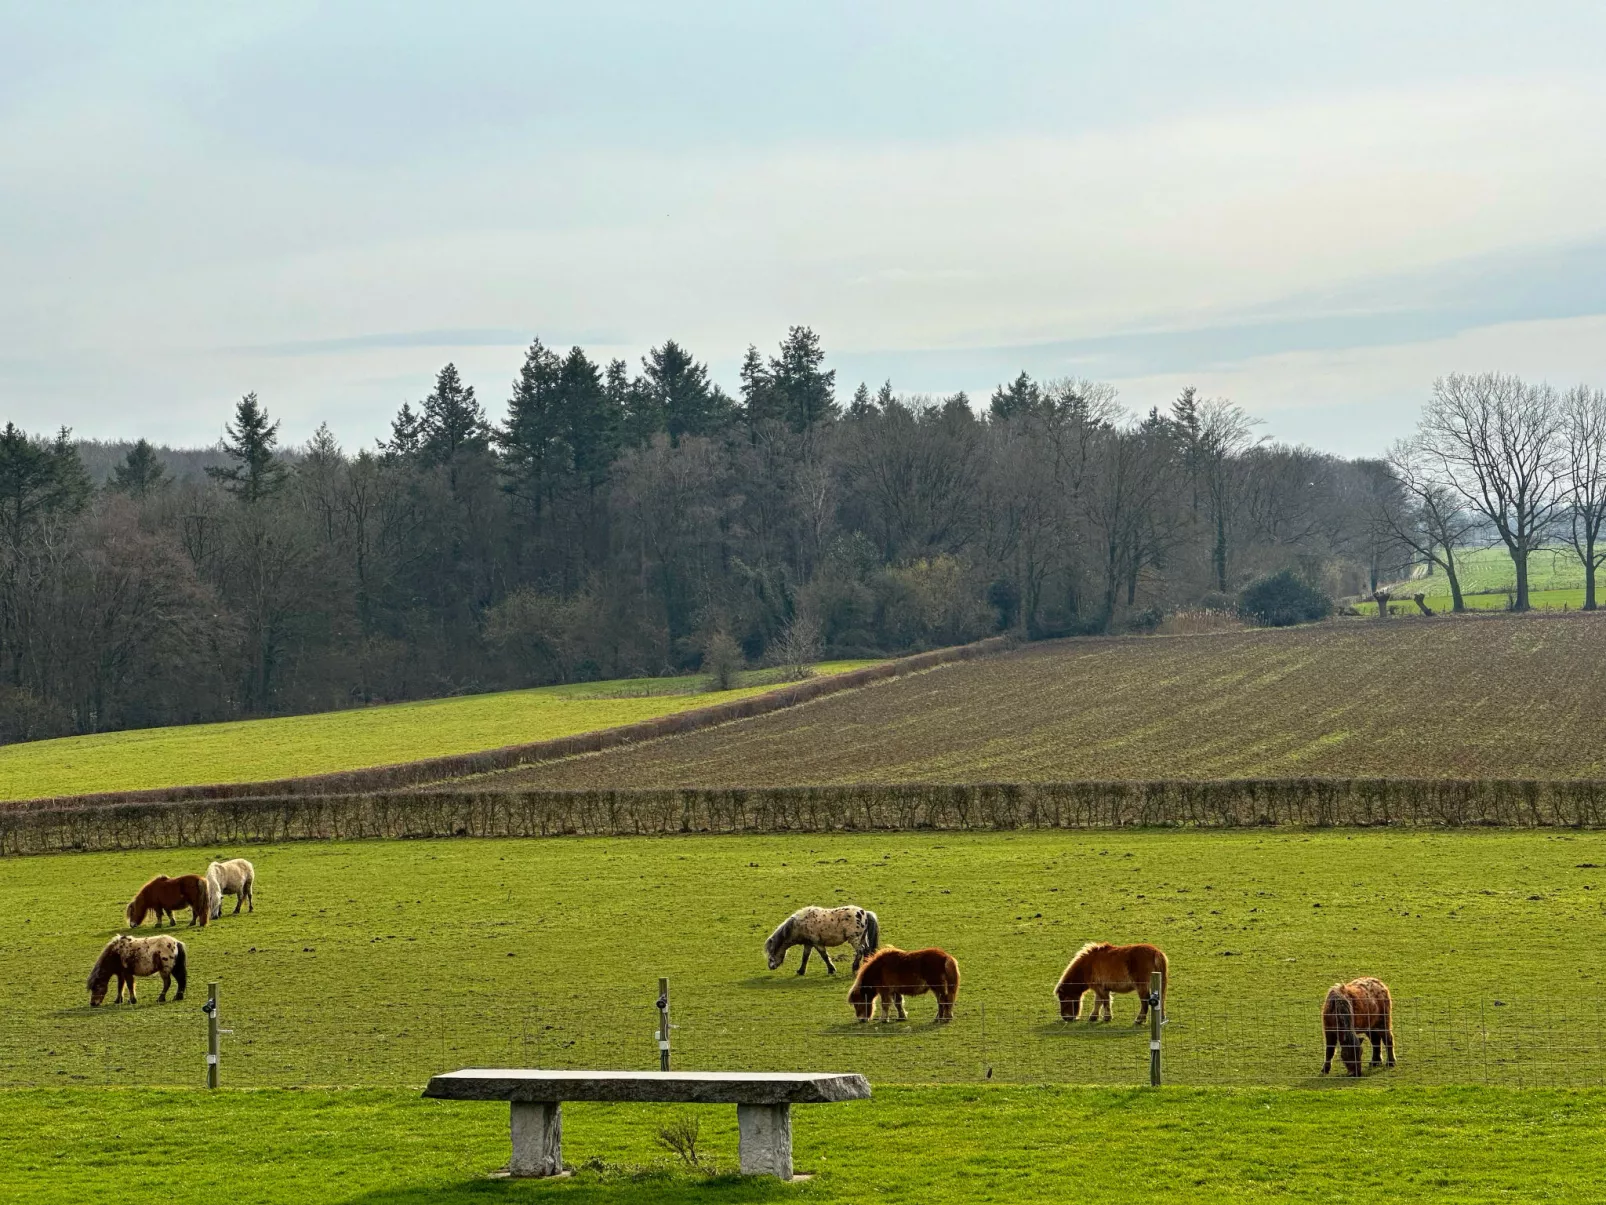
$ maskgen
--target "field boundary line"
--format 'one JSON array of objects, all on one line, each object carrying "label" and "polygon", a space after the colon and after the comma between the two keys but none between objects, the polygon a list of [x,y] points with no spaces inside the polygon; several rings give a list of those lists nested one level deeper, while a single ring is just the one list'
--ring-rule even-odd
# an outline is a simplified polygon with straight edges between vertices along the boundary
[{"label": "field boundary line", "polygon": [[775,712],[825,696],[953,663],[1004,652],[1015,644],[1011,637],[1001,636],[881,662],[845,672],[809,678],[754,695],[619,726],[463,754],[455,754],[381,766],[265,781],[180,786],[65,796],[51,796],[0,803],[0,814],[15,811],[275,797],[346,795],[398,789],[475,776],[646,741]]}]

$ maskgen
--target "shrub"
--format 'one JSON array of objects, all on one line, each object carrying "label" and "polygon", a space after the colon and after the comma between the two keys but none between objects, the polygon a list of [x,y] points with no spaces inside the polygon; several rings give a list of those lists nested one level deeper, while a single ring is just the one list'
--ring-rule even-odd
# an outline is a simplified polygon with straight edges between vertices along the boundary
[{"label": "shrub", "polygon": [[732,689],[736,684],[738,675],[744,664],[742,653],[735,641],[723,631],[716,631],[708,640],[704,649],[701,668],[708,676],[708,690],[721,691]]},{"label": "shrub", "polygon": [[822,645],[819,623],[811,613],[800,609],[780,632],[768,652],[771,663],[782,668],[786,680],[802,680],[812,675],[814,663],[822,657]]},{"label": "shrub", "polygon": [[1332,599],[1287,569],[1253,582],[1239,594],[1238,611],[1241,616],[1263,626],[1285,626],[1327,618],[1333,611]]}]

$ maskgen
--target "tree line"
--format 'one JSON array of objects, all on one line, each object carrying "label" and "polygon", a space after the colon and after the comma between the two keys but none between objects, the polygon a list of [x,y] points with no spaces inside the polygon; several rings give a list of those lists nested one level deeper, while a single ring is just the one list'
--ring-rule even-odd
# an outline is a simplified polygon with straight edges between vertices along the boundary
[{"label": "tree line", "polygon": [[[348,452],[325,425],[303,446],[285,449],[264,402],[247,393],[225,423],[220,458],[202,477],[176,476],[147,441],[135,443],[103,482],[92,481],[69,432],[35,436],[7,423],[0,444],[0,740],[304,711],[493,689],[697,670],[711,657],[757,663],[901,652],[1014,631],[1026,638],[1152,629],[1169,610],[1228,607],[1246,582],[1285,568],[1331,595],[1358,593],[1405,574],[1412,560],[1451,561],[1475,504],[1444,502],[1457,463],[1345,459],[1261,438],[1240,407],[1186,389],[1169,408],[1130,415],[1107,384],[1017,376],[976,407],[963,393],[939,398],[859,385],[844,402],[814,331],[795,326],[771,356],[749,348],[732,397],[682,345],[668,340],[631,366],[533,343],[494,418],[450,363],[419,405],[403,404],[378,446]],[[1529,508],[1513,530],[1538,531]]]}]

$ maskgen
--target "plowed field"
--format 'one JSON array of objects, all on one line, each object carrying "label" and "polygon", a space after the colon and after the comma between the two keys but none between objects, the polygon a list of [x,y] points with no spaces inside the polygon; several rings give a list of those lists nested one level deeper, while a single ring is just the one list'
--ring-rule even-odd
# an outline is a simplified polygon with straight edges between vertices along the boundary
[{"label": "plowed field", "polygon": [[751,786],[893,782],[977,782],[1314,776],[1571,778],[1606,776],[1606,617],[1575,615],[1343,622],[1277,631],[1057,642],[941,669],[831,697],[790,710],[659,741],[520,770],[489,782],[547,787]]}]

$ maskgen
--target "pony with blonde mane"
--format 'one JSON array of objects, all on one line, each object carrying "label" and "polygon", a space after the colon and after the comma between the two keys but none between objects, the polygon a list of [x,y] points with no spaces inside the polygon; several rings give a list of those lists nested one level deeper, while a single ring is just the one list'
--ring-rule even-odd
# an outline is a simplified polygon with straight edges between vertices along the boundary
[{"label": "pony with blonde mane", "polygon": [[1084,993],[1094,992],[1094,1004],[1088,1019],[1090,1024],[1098,1021],[1101,1008],[1105,1022],[1111,1021],[1110,994],[1137,991],[1141,1006],[1135,1024],[1142,1025],[1150,1010],[1149,992],[1152,972],[1161,973],[1160,1016],[1165,1017],[1165,1000],[1168,983],[1168,966],[1165,954],[1155,946],[1148,944],[1116,946],[1106,942],[1091,942],[1080,949],[1064,971],[1055,989],[1062,1020],[1073,1023],[1077,1018]]},{"label": "pony with blonde mane", "polygon": [[103,1004],[113,977],[117,980],[116,1003],[121,1004],[125,985],[130,1004],[137,1004],[134,978],[160,975],[163,986],[157,1002],[164,1002],[171,984],[177,984],[176,1001],[183,1001],[187,985],[187,950],[185,944],[171,936],[132,937],[117,934],[103,949],[92,969],[87,984],[91,1008]]},{"label": "pony with blonde mane", "polygon": [[1329,1074],[1335,1046],[1340,1047],[1342,1060],[1349,1075],[1356,1078],[1362,1076],[1362,1053],[1366,1037],[1372,1041],[1372,1068],[1383,1064],[1382,1051],[1387,1050],[1386,1066],[1395,1067],[1394,1044],[1392,1030],[1392,998],[1387,985],[1373,977],[1362,977],[1345,984],[1337,984],[1330,988],[1324,1000],[1322,1014],[1325,1043],[1325,1057],[1320,1074]]},{"label": "pony with blonde mane", "polygon": [[776,970],[783,964],[787,950],[795,944],[806,947],[797,975],[804,974],[811,954],[817,951],[829,974],[835,974],[835,968],[827,951],[829,947],[851,945],[854,951],[852,973],[857,974],[865,959],[879,948],[879,923],[874,912],[851,905],[833,908],[811,906],[798,910],[779,925],[764,943],[769,970]]},{"label": "pony with blonde mane", "polygon": [[956,959],[939,947],[907,952],[888,946],[869,957],[858,972],[848,998],[860,1023],[868,1023],[875,1010],[878,998],[882,1024],[889,1020],[889,1003],[895,1008],[898,1022],[908,1020],[902,999],[906,996],[933,994],[937,1000],[936,1023],[951,1022],[960,983],[960,974]]},{"label": "pony with blonde mane", "polygon": [[187,874],[173,878],[163,875],[156,876],[141,887],[125,909],[126,922],[133,927],[141,926],[148,912],[155,912],[158,928],[164,915],[176,926],[175,909],[188,907],[192,912],[190,924],[205,927],[210,920],[210,894],[206,879],[196,874]]},{"label": "pony with blonde mane", "polygon": [[216,919],[222,915],[222,896],[235,894],[237,901],[233,914],[237,915],[242,905],[249,904],[249,911],[254,912],[254,868],[251,862],[240,857],[226,861],[213,861],[205,874],[211,903],[211,918]]}]

